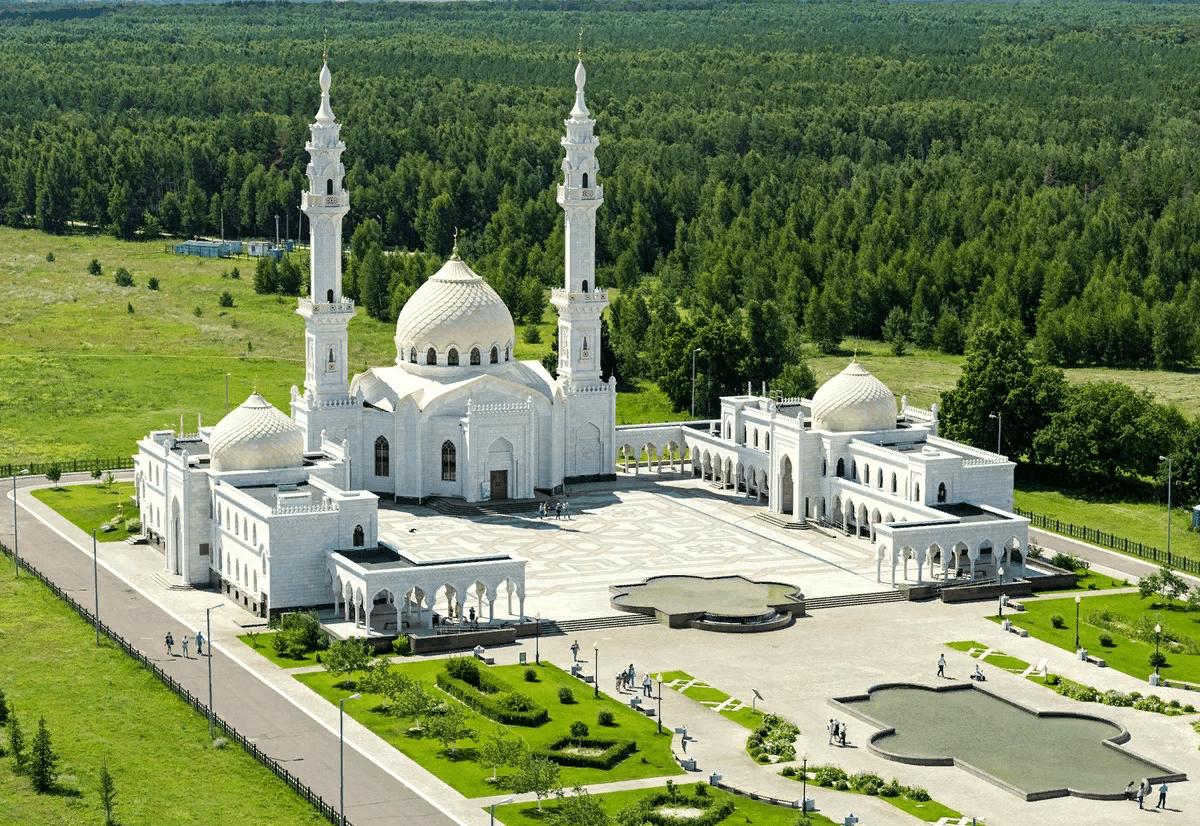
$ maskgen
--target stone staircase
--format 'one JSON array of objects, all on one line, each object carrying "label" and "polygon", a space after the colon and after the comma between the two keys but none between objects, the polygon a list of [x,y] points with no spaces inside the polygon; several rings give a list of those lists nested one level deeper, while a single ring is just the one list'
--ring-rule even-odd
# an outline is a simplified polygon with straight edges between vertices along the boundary
[{"label": "stone staircase", "polygon": [[508,515],[519,513],[532,513],[537,511],[540,500],[536,499],[522,499],[498,500],[494,502],[468,503],[463,500],[440,497],[430,497],[425,503],[427,507],[443,515],[468,516]]},{"label": "stone staircase", "polygon": [[655,624],[659,621],[654,617],[641,614],[623,614],[610,616],[572,620],[554,621],[546,621],[542,623],[541,636],[547,636],[581,634],[597,630]]},{"label": "stone staircase", "polygon": [[775,527],[786,530],[809,530],[810,526],[806,520],[797,522],[777,514],[766,511],[761,511],[755,514],[755,518],[768,523]]},{"label": "stone staircase", "polygon": [[835,608],[888,603],[907,601],[907,595],[902,591],[892,590],[888,591],[812,598],[805,599],[805,607],[806,611],[817,609]]},{"label": "stone staircase", "polygon": [[196,590],[195,586],[189,585],[184,583],[181,577],[162,573],[151,574],[151,581],[169,591],[181,591]]}]

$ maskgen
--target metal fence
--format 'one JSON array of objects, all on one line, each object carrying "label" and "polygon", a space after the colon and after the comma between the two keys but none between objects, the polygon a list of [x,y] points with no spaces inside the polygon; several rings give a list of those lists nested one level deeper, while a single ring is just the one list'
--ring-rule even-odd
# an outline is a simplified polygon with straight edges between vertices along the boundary
[{"label": "metal fence", "polygon": [[[328,803],[275,759],[266,754],[225,720],[214,714],[213,719],[214,726],[221,729],[225,736],[236,743],[261,764],[270,769],[291,788],[309,803],[333,825],[341,823],[337,806]],[[201,698],[194,695],[111,628],[101,622],[97,625],[101,633],[117,645],[129,656],[152,673],[162,684],[174,692],[198,712],[208,716],[208,708]],[[96,628],[97,624],[95,616],[24,559],[18,559],[18,565],[41,582],[57,597],[68,605],[86,622]],[[12,551],[0,541],[0,553],[12,557]],[[348,819],[345,826],[353,826]]]},{"label": "metal fence", "polygon": [[131,469],[133,465],[132,455],[127,454],[111,457],[99,457],[18,463],[0,464],[0,478],[6,478],[26,472],[31,475],[43,475],[52,468],[58,468],[62,473],[89,472],[98,469],[102,471]]},{"label": "metal fence", "polygon": [[1142,558],[1160,565],[1178,569],[1187,573],[1200,574],[1200,561],[1195,560],[1092,528],[1077,525],[1018,508],[1014,508],[1014,513],[1029,519],[1032,526]]}]

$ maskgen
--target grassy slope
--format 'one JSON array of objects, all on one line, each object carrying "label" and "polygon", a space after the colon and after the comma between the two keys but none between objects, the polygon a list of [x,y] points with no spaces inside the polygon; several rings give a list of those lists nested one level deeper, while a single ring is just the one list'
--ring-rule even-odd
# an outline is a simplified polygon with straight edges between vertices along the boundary
[{"label": "grassy slope", "polygon": [[9,759],[0,760],[0,824],[97,824],[105,820],[96,793],[99,768],[106,760],[118,791],[115,815],[122,826],[165,826],[236,822],[279,825],[319,822],[315,812],[280,781],[234,745],[217,751],[208,742],[205,718],[195,713],[147,672],[111,645],[96,646],[93,631],[34,578],[3,576],[0,583],[0,686],[15,705],[29,743],[43,715],[60,759],[59,793],[34,795],[26,778],[13,776]]},{"label": "grassy slope", "polygon": [[[552,666],[542,663],[538,684],[523,681],[524,666],[501,666],[491,669],[499,678],[549,710],[551,721],[538,727],[509,727],[533,748],[542,747],[568,734],[571,721],[585,721],[594,737],[636,740],[639,750],[609,771],[562,766],[561,781],[564,785],[602,783],[628,779],[676,775],[683,773],[671,756],[669,731],[657,735],[655,722],[603,695],[597,701],[588,686]],[[367,694],[344,705],[347,713],[466,797],[495,795],[496,789],[484,782],[492,772],[473,761],[479,744],[469,739],[457,743],[457,756],[452,760],[439,742],[430,738],[409,738],[405,733],[412,723],[374,710],[384,699],[376,695]],[[353,692],[334,687],[340,680],[322,672],[295,675],[297,679],[333,703]],[[435,696],[446,696],[433,686],[437,673],[444,669],[444,660],[400,664],[397,669],[426,681]],[[484,737],[491,734],[499,724],[467,709],[468,725]],[[558,702],[558,688],[565,685],[572,689],[577,703],[568,706]],[[616,724],[611,728],[596,724],[599,709],[612,710]],[[501,776],[513,770],[500,770]]]},{"label": "grassy slope", "polygon": [[123,515],[126,520],[138,518],[138,512],[130,500],[134,490],[133,484],[114,484],[108,490],[98,485],[79,485],[55,488],[47,488],[34,491],[34,497],[53,508],[75,525],[89,534],[95,529],[98,542],[124,541],[129,535],[122,521],[119,528],[106,533],[100,530],[101,525],[111,520],[117,514],[119,505],[124,505]]},{"label": "grassy slope", "polygon": [[[794,826],[799,815],[798,810],[787,809],[733,795],[710,787],[707,792],[717,800],[732,796],[737,806],[731,815],[719,822],[719,826]],[[539,816],[537,804],[515,803],[496,807],[496,820],[508,826],[540,826],[546,821]],[[635,790],[593,795],[610,814],[614,815],[642,798],[666,790],[665,789]],[[810,813],[811,822],[816,826],[834,823],[826,817],[818,813]],[[690,784],[681,784],[681,790],[690,793]],[[544,808],[553,808],[556,803],[543,803]]]},{"label": "grassy slope", "polygon": [[[1165,550],[1167,531],[1167,509],[1162,505],[1151,503],[1135,503],[1070,491],[1047,490],[1039,487],[1028,486],[1013,492],[1017,507],[1078,525],[1083,525],[1127,539]],[[1176,508],[1171,519],[1171,551],[1195,559],[1200,559],[1200,534],[1188,530],[1191,523],[1190,509]]]},{"label": "grassy slope", "polygon": [[[1110,667],[1145,681],[1153,670],[1147,659],[1155,648],[1154,643],[1133,640],[1114,632],[1109,632],[1115,644],[1107,648],[1100,645],[1099,636],[1104,630],[1087,623],[1088,612],[1108,609],[1132,619],[1144,613],[1177,635],[1200,640],[1200,614],[1191,614],[1178,610],[1152,610],[1154,599],[1141,600],[1137,594],[1117,594],[1112,595],[1084,597],[1080,607],[1080,644],[1092,654],[1105,659]],[[1073,597],[1060,600],[1032,601],[1025,603],[1027,611],[1010,617],[1018,627],[1027,629],[1030,635],[1070,652],[1075,651],[1075,606]],[[1171,651],[1165,645],[1161,648],[1167,655],[1167,665],[1159,669],[1164,679],[1200,682],[1200,656]],[[1050,616],[1059,614],[1065,621],[1065,628],[1054,628]]]}]

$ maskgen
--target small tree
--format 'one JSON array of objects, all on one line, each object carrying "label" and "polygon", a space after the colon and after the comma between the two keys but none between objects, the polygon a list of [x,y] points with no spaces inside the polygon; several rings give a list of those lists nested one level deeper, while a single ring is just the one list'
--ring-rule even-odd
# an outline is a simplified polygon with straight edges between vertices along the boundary
[{"label": "small tree", "polygon": [[508,730],[502,726],[497,726],[487,741],[483,742],[480,752],[479,761],[484,767],[493,769],[492,780],[496,779],[498,768],[511,765],[517,765],[527,750],[527,745],[524,740],[514,735],[510,736]]},{"label": "small tree", "polygon": [[235,266],[230,272],[230,278],[236,280],[240,279],[240,270]]},{"label": "small tree", "polygon": [[105,826],[115,826],[113,811],[115,800],[117,794],[114,780],[107,767],[107,762],[101,765],[99,780],[99,788],[98,792],[101,804],[105,812]]},{"label": "small tree", "polygon": [[366,669],[370,661],[371,652],[370,647],[365,639],[353,637],[345,640],[340,640],[332,643],[322,656],[322,664],[326,671],[335,676],[339,676]]},{"label": "small tree", "polygon": [[115,475],[110,471],[105,474],[102,485],[106,490],[111,489],[115,481]]},{"label": "small tree", "polygon": [[537,324],[530,323],[525,325],[523,332],[523,342],[530,344],[536,344],[541,343],[542,338],[540,329]]},{"label": "small tree", "polygon": [[225,308],[232,308],[234,305],[234,300],[232,294],[226,289],[219,297],[219,306]]},{"label": "small tree", "polygon": [[588,726],[583,721],[573,721],[570,727],[570,735],[578,741],[580,741],[588,736],[589,732]]},{"label": "small tree", "polygon": [[452,704],[445,713],[427,716],[424,725],[431,735],[441,742],[444,747],[450,749],[451,755],[455,755],[457,740],[467,738],[473,738],[476,732],[467,725],[465,713],[460,705]]},{"label": "small tree", "polygon": [[13,763],[13,772],[19,774],[23,772],[26,760],[25,747],[23,732],[15,712],[15,707],[10,701],[9,705],[8,738],[8,751]]},{"label": "small tree", "polygon": [[1157,573],[1142,577],[1138,584],[1140,598],[1144,599],[1155,594],[1159,595],[1166,599],[1182,599],[1188,594],[1189,585],[1178,575],[1163,565]]},{"label": "small tree", "polygon": [[909,339],[909,321],[907,313],[900,307],[893,307],[886,319],[882,328],[883,339],[890,345],[894,355],[901,356],[906,352]]},{"label": "small tree", "polygon": [[159,288],[159,282],[156,277],[152,277],[148,279],[147,286],[149,290],[153,291],[157,291]]},{"label": "small tree", "polygon": [[114,281],[117,286],[126,287],[130,287],[135,286],[131,272],[127,269],[123,267],[119,267],[114,274]]},{"label": "small tree", "polygon": [[3,690],[0,688],[0,726],[6,725],[8,718],[8,705]]},{"label": "small tree", "polygon": [[435,698],[430,695],[422,682],[412,680],[399,691],[394,697],[390,711],[395,716],[421,722],[437,704]]},{"label": "small tree", "polygon": [[90,275],[97,276],[102,275],[102,266],[97,258],[93,258],[87,267],[87,271]]},{"label": "small tree", "polygon": [[62,476],[62,471],[56,464],[48,469],[45,473],[46,478],[56,487]]},{"label": "small tree", "polygon": [[520,794],[533,792],[537,798],[539,811],[543,799],[560,789],[560,766],[545,757],[527,754],[520,764],[518,771],[513,778],[513,791]]},{"label": "small tree", "polygon": [[57,777],[57,766],[58,758],[51,747],[51,738],[45,723],[44,717],[40,717],[37,732],[32,746],[29,763],[29,772],[33,787],[39,793],[46,793],[52,788]]},{"label": "small tree", "polygon": [[546,810],[545,821],[550,826],[609,826],[613,820],[601,803],[579,784],[575,784],[570,795],[563,795],[558,805],[553,809]]},{"label": "small tree", "polygon": [[91,471],[91,479],[98,481],[101,479],[103,472],[98,466]]}]

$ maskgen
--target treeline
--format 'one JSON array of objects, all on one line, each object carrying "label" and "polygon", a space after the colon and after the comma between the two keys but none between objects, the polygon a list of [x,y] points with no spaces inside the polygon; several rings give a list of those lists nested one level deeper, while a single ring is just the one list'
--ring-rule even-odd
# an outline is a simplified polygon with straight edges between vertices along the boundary
[{"label": "treeline", "polygon": [[1200,499],[1200,415],[1189,421],[1176,407],[1155,402],[1150,394],[1113,381],[1068,385],[1062,370],[1031,358],[1024,330],[1015,319],[982,323],[969,338],[963,371],[954,388],[942,394],[941,434],[991,451],[999,445],[1001,453],[1022,462],[1026,470],[1049,469],[1056,483],[1101,489],[1140,488],[1139,497],[1147,495],[1144,479],[1156,480],[1151,498],[1165,497],[1169,475],[1176,502]]},{"label": "treeline", "polygon": [[353,261],[348,285],[376,318],[391,319],[458,238],[463,257],[498,289],[519,319],[534,320],[536,288],[562,283],[563,233],[554,188],[560,178],[562,121],[573,101],[572,70],[581,25],[606,203],[598,215],[598,283],[622,291],[611,322],[619,378],[663,381],[678,405],[678,354],[717,346],[735,330],[749,350],[763,349],[757,325],[779,328],[783,351],[697,366],[704,385],[719,392],[778,377],[803,337],[830,351],[851,334],[960,352],[972,331],[989,318],[1016,318],[1041,359],[1057,364],[1186,366],[1195,362],[1200,326],[1200,216],[1194,195],[1200,170],[1200,120],[1193,97],[1200,84],[1200,11],[1191,5],[1103,4],[652,3],[119,6],[46,16],[17,8],[0,19],[0,53],[9,69],[0,79],[0,215],[7,224],[60,232],[84,223],[126,238],[140,231],[246,237],[299,232],[308,127],[319,102],[316,79],[325,27],[333,72],[333,107],[345,129],[350,238],[372,222],[381,249],[419,254]]}]

